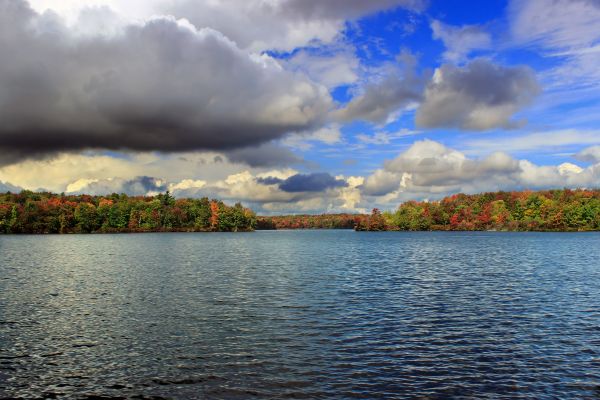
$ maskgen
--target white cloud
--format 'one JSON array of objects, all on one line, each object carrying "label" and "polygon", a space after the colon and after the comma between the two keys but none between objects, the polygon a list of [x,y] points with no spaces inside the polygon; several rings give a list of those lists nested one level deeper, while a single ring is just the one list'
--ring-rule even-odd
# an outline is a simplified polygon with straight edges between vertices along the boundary
[{"label": "white cloud", "polygon": [[365,120],[375,123],[388,123],[398,118],[401,110],[412,108],[415,103],[421,101],[423,88],[426,80],[425,76],[418,75],[416,71],[417,58],[407,51],[403,51],[396,59],[396,63],[388,63],[384,65],[377,71],[371,71],[374,76],[362,86],[359,93],[347,104],[333,113],[334,117],[341,121]]},{"label": "white cloud", "polygon": [[511,27],[513,35],[520,41],[537,44],[549,49],[572,49],[583,50],[596,43],[600,37],[600,33],[597,27],[597,23],[600,18],[600,4],[592,0],[521,0],[510,3],[510,14],[512,18],[512,23]]},{"label": "white cloud", "polygon": [[430,25],[432,30],[434,39],[442,40],[446,48],[443,56],[445,60],[456,63],[464,61],[473,50],[488,49],[491,45],[491,37],[483,28],[477,25],[466,25],[458,27],[445,24],[437,20],[433,20]]},{"label": "white cloud", "polygon": [[[584,149],[575,155],[575,158],[585,162],[596,163],[600,163],[600,145],[595,145],[597,146],[592,146]],[[600,137],[600,132],[598,134]],[[600,139],[597,140],[600,142]]]},{"label": "white cloud", "polygon": [[[159,177],[170,182],[178,182],[185,179],[200,180],[208,179],[217,180],[244,169],[248,167],[243,165],[226,162],[227,158],[217,153],[182,153],[170,155],[161,155],[154,153],[117,154],[119,156],[109,156],[97,153],[86,153],[76,154],[62,153],[51,158],[45,159],[32,159],[13,164],[0,167],[0,181],[6,181],[21,186],[26,189],[35,190],[42,188],[55,192],[72,191],[79,191],[88,184],[96,181],[117,178],[129,180],[139,176],[148,176]],[[260,168],[256,171],[265,170]]]},{"label": "white cloud", "polygon": [[340,143],[342,140],[342,134],[340,130],[340,125],[333,123],[312,131],[301,132],[290,135],[281,141],[283,145],[302,150],[307,150],[313,147],[313,144],[316,142],[331,146],[332,145]]},{"label": "white cloud", "polygon": [[367,144],[371,144],[380,145],[390,144],[393,140],[410,136],[415,135],[421,133],[418,131],[409,130],[404,128],[400,130],[395,132],[386,132],[382,131],[371,134],[367,134],[361,133],[356,135],[356,139],[360,142]]},{"label": "white cloud", "polygon": [[363,134],[357,134],[356,137],[360,142],[368,144],[382,145],[383,144],[389,144],[391,140],[390,134],[386,132],[377,132],[371,135]]},{"label": "white cloud", "polygon": [[200,189],[205,186],[206,186],[207,182],[203,180],[184,179],[179,182],[170,184],[168,185],[169,189],[171,192],[179,190]]},{"label": "white cloud", "polygon": [[70,183],[66,186],[65,192],[68,193],[80,192],[87,187],[88,187],[92,184],[96,183],[100,180],[98,179],[94,179],[80,178],[82,179],[78,179],[74,182]]},{"label": "white cloud", "polygon": [[[470,153],[479,154],[498,150],[512,153],[521,152],[533,152],[550,151],[557,152],[566,147],[573,146],[589,145],[600,144],[600,130],[592,130],[564,129],[544,132],[537,132],[525,134],[506,135],[502,137],[496,137],[488,139],[471,139],[467,140],[463,143],[463,147]],[[594,150],[589,150],[590,156]]]},{"label": "white cloud", "polygon": [[600,79],[600,71],[597,67],[600,63],[600,53],[597,48],[600,40],[600,30],[597,25],[600,18],[600,3],[593,0],[512,0],[509,9],[512,36],[517,43],[543,50],[543,55],[554,57],[560,62],[559,66],[553,68],[546,74],[552,86],[564,86],[572,88],[586,86],[598,86]]},{"label": "white cloud", "polygon": [[79,194],[102,195],[114,193],[125,193],[132,196],[149,195],[149,196],[158,194],[167,190],[167,185],[163,180],[152,177],[144,176],[139,176],[131,179],[115,178],[84,180],[79,180],[67,186],[67,193],[74,194]]},{"label": "white cloud", "polygon": [[307,50],[301,50],[294,54],[294,56],[287,61],[286,65],[289,69],[302,71],[312,79],[330,88],[334,88],[341,85],[351,84],[357,82],[359,78],[360,68],[360,63],[358,58],[354,52],[349,49],[343,49],[330,52],[323,53]]},{"label": "white cloud", "polygon": [[386,204],[396,208],[398,202],[411,199],[438,198],[459,192],[472,193],[487,191],[557,188],[568,187],[597,187],[600,182],[600,163],[584,168],[572,163],[563,163],[559,165],[539,166],[527,160],[518,160],[503,152],[495,152],[483,158],[470,158],[461,152],[434,141],[425,140],[416,142],[407,150],[392,160],[385,162],[383,167],[367,177],[361,188],[363,194],[374,204]]},{"label": "white cloud", "polygon": [[[316,42],[329,43],[335,40],[344,28],[346,21],[353,20],[385,10],[401,7],[417,12],[424,9],[426,0],[326,0],[229,0],[225,1],[185,0],[89,0],[31,0],[32,7],[40,13],[49,10],[59,14],[72,24],[76,23],[82,10],[93,8],[108,7],[113,10],[126,22],[139,21],[158,15],[169,15],[187,19],[198,28],[209,27],[221,32],[243,49],[258,52],[271,49],[290,50]],[[95,32],[103,31],[99,25]]]},{"label": "white cloud", "polygon": [[188,19],[197,26],[209,26],[220,31],[244,48],[254,51],[263,51],[268,49],[291,50],[314,42],[331,43],[344,28],[346,20],[352,20],[384,10],[402,7],[417,10],[423,9],[426,1],[416,0],[326,0],[239,0],[217,1],[173,0],[160,7],[163,12]]},{"label": "white cloud", "polygon": [[330,145],[338,143],[341,141],[340,125],[334,124],[319,129],[313,132],[306,136],[306,140],[316,141]]},{"label": "white cloud", "polygon": [[[354,211],[361,199],[360,192],[356,187],[362,183],[362,177],[349,177],[346,185],[330,185],[322,190],[308,191],[285,191],[276,184],[268,184],[269,179],[284,181],[300,172],[290,168],[249,168],[244,165],[230,162],[219,153],[185,153],[174,155],[161,155],[153,153],[121,154],[117,157],[91,153],[81,154],[61,154],[46,160],[27,160],[0,168],[0,191],[9,190],[17,192],[22,189],[37,190],[41,188],[55,192],[80,193],[103,195],[115,192],[136,195],[151,195],[168,190],[177,197],[208,197],[222,199],[231,203],[240,201],[260,212],[274,212],[278,210],[289,212],[302,209],[320,212],[325,210]],[[342,183],[345,177],[335,177]]]}]

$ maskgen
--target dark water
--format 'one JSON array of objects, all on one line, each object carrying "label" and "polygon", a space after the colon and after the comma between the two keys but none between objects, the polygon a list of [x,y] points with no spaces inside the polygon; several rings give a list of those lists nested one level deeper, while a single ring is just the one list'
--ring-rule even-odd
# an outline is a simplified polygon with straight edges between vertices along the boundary
[{"label": "dark water", "polygon": [[478,233],[357,233],[350,231],[286,231],[239,234],[158,234],[67,236],[0,236],[0,397],[49,397],[230,398],[600,398],[600,234]]}]

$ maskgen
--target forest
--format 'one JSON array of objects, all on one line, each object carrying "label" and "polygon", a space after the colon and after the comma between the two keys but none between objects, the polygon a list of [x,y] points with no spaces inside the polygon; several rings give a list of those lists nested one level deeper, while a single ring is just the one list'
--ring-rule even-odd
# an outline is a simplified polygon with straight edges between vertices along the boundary
[{"label": "forest", "polygon": [[304,214],[300,215],[263,216],[259,216],[257,220],[257,229],[262,230],[287,229],[354,229],[358,224],[362,224],[368,215],[358,214],[330,214],[312,215]]},{"label": "forest", "polygon": [[600,230],[600,190],[578,190],[562,189],[560,190],[508,192],[494,192],[471,195],[459,194],[446,197],[439,201],[423,202],[410,201],[401,204],[395,212],[382,212],[375,208],[369,217],[355,226],[355,230],[378,231],[391,230],[414,231],[440,230],[479,231],[485,230],[508,231],[585,231]]},{"label": "forest", "polygon": [[256,216],[254,212],[238,203],[231,207],[220,200],[175,198],[168,192],[154,196],[128,196],[124,194],[112,194],[107,196],[71,195],[29,192],[0,194],[0,233],[96,233],[180,231],[184,232],[243,231],[278,229],[354,229],[358,231],[408,231],[449,230],[480,231],[484,230],[507,231],[583,231],[600,230],[600,190],[578,190],[563,189],[546,191],[494,192],[470,195],[458,194],[446,197],[438,201],[410,201],[403,203],[393,212],[374,209],[370,215],[354,214],[291,215],[277,216]]},{"label": "forest", "polygon": [[191,231],[197,232],[208,231],[253,231],[256,225],[256,216],[252,211],[238,203],[231,207],[218,200],[200,199],[176,199],[168,193],[155,196],[140,196],[132,197],[122,194],[114,194],[107,196],[73,195],[57,195],[49,193],[38,193],[24,191],[18,194],[0,194],[0,233],[91,233],[136,232]]}]

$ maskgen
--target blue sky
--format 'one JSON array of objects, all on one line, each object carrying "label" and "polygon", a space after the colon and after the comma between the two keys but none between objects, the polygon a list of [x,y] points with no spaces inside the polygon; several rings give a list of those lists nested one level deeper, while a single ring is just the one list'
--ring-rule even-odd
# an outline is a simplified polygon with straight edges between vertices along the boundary
[{"label": "blue sky", "polygon": [[361,1],[261,0],[212,2],[193,0],[119,1],[6,0],[1,4],[5,30],[0,52],[15,54],[0,73],[0,113],[5,125],[1,128],[0,187],[100,194],[123,191],[133,194],[151,194],[168,189],[180,196],[206,196],[247,203],[263,213],[363,211],[375,206],[391,209],[408,199],[435,199],[455,192],[600,186],[600,29],[600,3],[588,0],[458,1],[392,0]]}]

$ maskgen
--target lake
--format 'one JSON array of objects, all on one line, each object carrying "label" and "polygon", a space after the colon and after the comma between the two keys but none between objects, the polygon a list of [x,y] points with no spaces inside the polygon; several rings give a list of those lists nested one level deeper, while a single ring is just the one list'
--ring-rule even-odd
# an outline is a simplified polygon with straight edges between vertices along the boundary
[{"label": "lake", "polygon": [[0,236],[0,397],[57,397],[220,398],[502,398],[600,398],[600,233],[402,232],[361,233],[340,230],[322,231],[266,231],[246,233],[25,236]]}]

